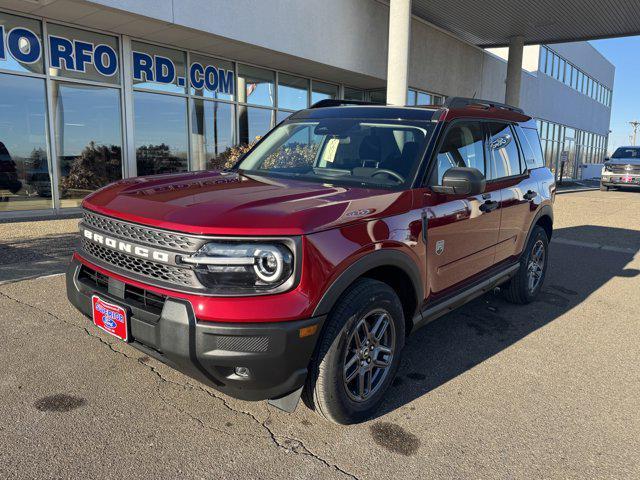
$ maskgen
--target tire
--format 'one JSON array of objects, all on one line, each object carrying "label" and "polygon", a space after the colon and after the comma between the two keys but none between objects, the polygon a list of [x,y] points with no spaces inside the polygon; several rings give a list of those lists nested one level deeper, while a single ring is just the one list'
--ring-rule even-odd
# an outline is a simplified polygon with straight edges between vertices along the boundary
[{"label": "tire", "polygon": [[606,186],[601,184],[600,187],[600,191],[609,191],[609,188],[611,187]]},{"label": "tire", "polygon": [[[533,301],[539,293],[545,280],[548,265],[549,241],[545,230],[540,226],[535,226],[528,242],[520,258],[520,267],[516,274],[505,287],[505,297],[510,302],[518,304],[527,304]],[[530,281],[529,270],[536,268],[538,278],[532,288]],[[534,248],[537,253],[541,246],[543,257],[541,261],[536,259],[534,255]],[[530,264],[534,262],[536,266]]]},{"label": "tire", "polygon": [[[401,302],[393,289],[383,282],[364,278],[356,281],[340,298],[329,316],[310,365],[305,391],[305,403],[328,421],[340,424],[358,423],[370,418],[383,400],[386,391],[393,381],[400,363],[400,355],[404,345],[405,323]],[[379,343],[371,337],[368,350],[363,322],[369,326],[369,332],[382,333]],[[356,334],[360,334],[360,351],[356,350]],[[385,322],[377,323],[386,317],[388,323],[385,329],[380,328]],[[388,363],[386,368],[373,366],[377,360],[379,364]],[[360,390],[360,377],[364,380],[364,391]],[[391,356],[385,351],[383,347],[391,347]],[[346,376],[353,376],[355,371],[355,379],[348,382]]]}]

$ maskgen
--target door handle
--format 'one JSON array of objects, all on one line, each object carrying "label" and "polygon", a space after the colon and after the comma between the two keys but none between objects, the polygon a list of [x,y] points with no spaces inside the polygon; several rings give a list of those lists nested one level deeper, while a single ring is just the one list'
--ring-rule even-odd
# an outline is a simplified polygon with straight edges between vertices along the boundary
[{"label": "door handle", "polygon": [[494,201],[489,200],[480,205],[479,209],[483,212],[487,213],[492,211],[498,208],[500,202]]},{"label": "door handle", "polygon": [[537,192],[530,190],[523,195],[523,198],[526,200],[530,200],[534,199],[537,195]]}]

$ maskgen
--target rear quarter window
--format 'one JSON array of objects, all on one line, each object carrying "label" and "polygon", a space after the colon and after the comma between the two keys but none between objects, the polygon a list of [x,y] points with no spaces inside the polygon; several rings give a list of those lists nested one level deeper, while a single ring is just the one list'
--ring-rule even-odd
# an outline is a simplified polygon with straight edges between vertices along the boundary
[{"label": "rear quarter window", "polygon": [[531,169],[540,168],[545,166],[541,145],[537,129],[518,127],[517,130],[519,135],[527,169]]}]

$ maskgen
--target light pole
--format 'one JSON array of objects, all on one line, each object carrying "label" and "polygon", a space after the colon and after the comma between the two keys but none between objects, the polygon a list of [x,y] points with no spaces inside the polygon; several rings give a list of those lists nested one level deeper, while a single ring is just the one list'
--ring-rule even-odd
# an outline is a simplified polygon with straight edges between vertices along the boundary
[{"label": "light pole", "polygon": [[635,146],[636,144],[636,140],[638,128],[640,127],[640,122],[636,120],[637,121],[632,121],[628,123],[633,127],[632,141],[632,145]]}]

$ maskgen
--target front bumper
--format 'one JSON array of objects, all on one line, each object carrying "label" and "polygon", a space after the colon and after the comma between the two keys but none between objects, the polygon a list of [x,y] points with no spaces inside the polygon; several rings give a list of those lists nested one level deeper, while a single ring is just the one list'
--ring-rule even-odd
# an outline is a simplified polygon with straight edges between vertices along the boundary
[{"label": "front bumper", "polygon": [[601,177],[601,184],[604,186],[640,186],[640,175],[636,174],[614,173],[603,173]]},{"label": "front bumper", "polygon": [[[195,379],[233,397],[245,400],[259,400],[280,398],[304,386],[308,365],[326,316],[302,320],[267,323],[226,323],[203,322],[196,318],[191,303],[182,299],[167,297],[161,309],[153,310],[134,297],[127,295],[127,284],[110,277],[102,284],[90,281],[84,276],[87,268],[91,269],[74,258],[68,267],[66,281],[68,299],[75,307],[88,317],[92,316],[91,296],[96,294],[108,301],[121,305],[130,311],[130,337],[132,346]],[[301,337],[300,328],[318,325],[312,335]],[[249,368],[249,375],[243,378],[235,374],[236,366]]]}]

